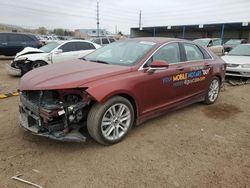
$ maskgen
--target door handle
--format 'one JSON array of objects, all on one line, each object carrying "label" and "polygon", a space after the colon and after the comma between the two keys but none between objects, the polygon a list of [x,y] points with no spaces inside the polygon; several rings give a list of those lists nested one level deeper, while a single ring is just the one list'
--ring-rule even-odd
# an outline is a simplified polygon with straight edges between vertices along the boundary
[{"label": "door handle", "polygon": [[177,67],[176,69],[179,71],[183,71],[184,69],[184,67]]},{"label": "door handle", "polygon": [[209,64],[205,64],[205,68],[208,68],[212,66]]}]

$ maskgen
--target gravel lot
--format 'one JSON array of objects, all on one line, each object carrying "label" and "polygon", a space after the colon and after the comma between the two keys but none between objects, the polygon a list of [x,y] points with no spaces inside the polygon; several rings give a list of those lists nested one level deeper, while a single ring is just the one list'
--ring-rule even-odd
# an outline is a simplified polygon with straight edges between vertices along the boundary
[{"label": "gravel lot", "polygon": [[[134,128],[123,142],[109,147],[102,146],[89,139],[87,143],[80,144],[72,143],[62,143],[31,135],[19,127],[18,120],[18,96],[0,100],[0,188],[25,188],[30,186],[10,179],[13,175],[22,174],[22,178],[29,180],[46,188],[83,187],[195,187],[222,187],[233,188],[240,187],[245,188],[250,186],[250,85],[233,87],[227,86],[225,91],[222,91],[218,100],[214,105],[208,106],[201,104],[195,104],[185,108],[154,119]],[[10,60],[0,60],[0,93],[12,91],[18,87],[19,78],[11,77],[6,75],[4,65]]]}]

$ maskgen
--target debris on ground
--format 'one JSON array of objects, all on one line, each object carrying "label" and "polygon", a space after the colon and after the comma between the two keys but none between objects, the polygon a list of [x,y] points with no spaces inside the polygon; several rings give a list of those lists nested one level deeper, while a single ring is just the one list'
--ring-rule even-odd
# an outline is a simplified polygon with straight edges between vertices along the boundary
[{"label": "debris on ground", "polygon": [[42,188],[42,186],[36,184],[29,181],[25,180],[19,177],[22,175],[21,174],[17,175],[10,178],[13,179],[27,184],[31,185],[35,187]]},{"label": "debris on ground", "polygon": [[248,84],[250,84],[250,78],[241,78],[235,79],[229,78],[231,79],[226,79],[226,83],[230,84],[232,86],[238,86]]}]

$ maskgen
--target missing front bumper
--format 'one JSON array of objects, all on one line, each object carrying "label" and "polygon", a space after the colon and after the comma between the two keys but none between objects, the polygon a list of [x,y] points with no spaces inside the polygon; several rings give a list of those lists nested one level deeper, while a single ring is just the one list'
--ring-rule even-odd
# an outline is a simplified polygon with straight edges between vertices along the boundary
[{"label": "missing front bumper", "polygon": [[21,76],[21,69],[18,69],[13,67],[9,64],[6,64],[5,68],[8,74],[14,76]]},{"label": "missing front bumper", "polygon": [[[29,115],[25,113],[20,112],[19,118],[21,127],[35,135],[40,136],[46,137],[51,139],[66,142],[84,142],[86,141],[86,137],[77,130],[72,130],[72,131],[68,133],[64,133],[63,131],[59,131],[51,133],[47,132],[40,132],[39,121],[40,121],[38,117],[37,118],[32,115],[32,117]],[[33,120],[33,122],[36,121],[38,122],[36,124],[32,124],[32,123],[30,120],[31,117]]]}]

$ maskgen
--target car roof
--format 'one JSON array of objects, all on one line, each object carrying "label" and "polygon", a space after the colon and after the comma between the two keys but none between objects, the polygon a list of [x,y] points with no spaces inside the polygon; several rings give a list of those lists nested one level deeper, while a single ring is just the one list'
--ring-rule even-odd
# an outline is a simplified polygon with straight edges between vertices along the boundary
[{"label": "car roof", "polygon": [[91,41],[87,40],[73,39],[71,40],[66,40],[61,42],[84,42],[93,43]]},{"label": "car roof", "polygon": [[197,40],[216,40],[221,38],[197,38],[199,39],[194,39]]},{"label": "car roof", "polygon": [[0,32],[0,34],[12,34],[25,35],[35,36],[35,34],[27,33],[11,32]]},{"label": "car roof", "polygon": [[[152,42],[160,44],[163,43],[175,41],[187,41],[187,40],[176,38],[159,37],[158,37],[141,37],[137,38],[133,38],[127,39],[125,40],[136,41],[141,41]],[[190,42],[189,40],[188,42]]]}]

